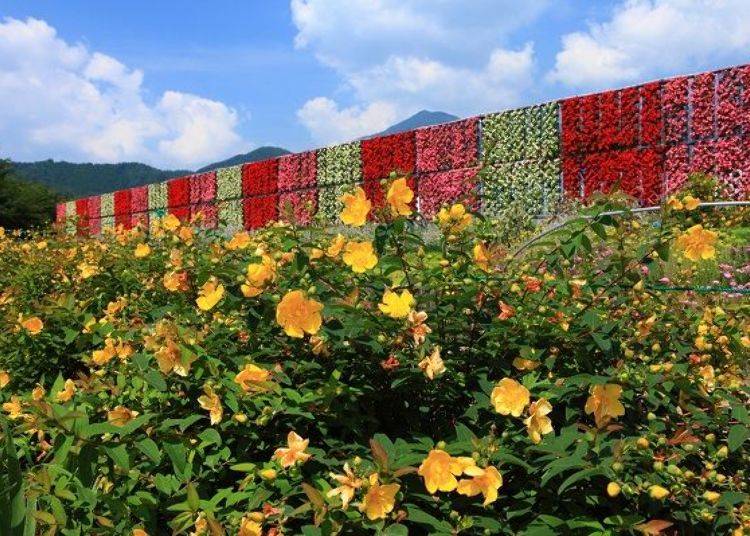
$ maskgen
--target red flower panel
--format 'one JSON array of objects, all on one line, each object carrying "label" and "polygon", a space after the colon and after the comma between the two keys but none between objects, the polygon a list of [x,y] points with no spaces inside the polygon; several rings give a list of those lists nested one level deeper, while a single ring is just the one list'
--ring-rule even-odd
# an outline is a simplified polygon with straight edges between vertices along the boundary
[{"label": "red flower panel", "polygon": [[56,222],[59,223],[64,223],[66,219],[66,204],[64,203],[58,203],[56,206]]},{"label": "red flower panel", "polygon": [[716,142],[710,140],[699,142],[694,144],[691,150],[689,169],[690,172],[697,172],[714,173],[716,170]]},{"label": "red flower panel", "polygon": [[96,236],[101,234],[101,218],[89,218],[89,224],[88,228],[90,236]]},{"label": "red flower panel", "polygon": [[617,156],[617,166],[619,173],[619,186],[622,191],[640,200],[642,199],[642,169],[643,165],[640,161],[640,151],[636,149],[620,151]]},{"label": "red flower panel", "polygon": [[309,225],[312,221],[317,211],[317,190],[312,189],[306,190],[299,190],[292,192],[287,192],[279,194],[279,201],[278,212],[280,220],[302,226]]},{"label": "red flower panel", "polygon": [[579,152],[580,138],[580,98],[572,98],[561,101],[561,140],[562,150],[564,154],[575,153]]},{"label": "red flower panel", "polygon": [[599,103],[599,94],[585,96],[580,98],[581,128],[581,133],[577,150],[580,152],[589,152],[597,149],[599,145],[600,128],[599,115],[600,108]]},{"label": "red flower panel", "polygon": [[409,131],[388,136],[377,137],[362,141],[361,148],[363,167],[363,176],[366,181],[386,178],[394,171],[402,175],[410,174],[414,171],[416,162],[416,154],[415,131]]},{"label": "red flower panel", "polygon": [[[742,134],[743,112],[742,100],[743,90],[742,70],[738,68],[727,70],[719,74],[719,79],[717,87],[717,117],[718,137],[725,137]],[[748,96],[750,90],[745,85],[744,94]],[[750,106],[745,110],[750,111]]]},{"label": "red flower panel", "polygon": [[210,203],[214,201],[216,197],[216,174],[215,170],[210,172],[196,174],[189,177],[190,187],[190,205],[205,203]]},{"label": "red flower panel", "polygon": [[477,177],[477,168],[470,168],[439,172],[420,176],[419,183],[419,210],[427,218],[432,218],[440,210],[441,206],[461,202],[469,209],[478,210]]},{"label": "red flower panel", "polygon": [[584,161],[584,197],[588,197],[596,192],[609,193],[620,180],[621,174],[620,170],[619,151],[609,151],[601,153],[594,153],[586,155]]},{"label": "red flower panel", "polygon": [[218,227],[218,211],[215,203],[201,202],[199,203],[190,205],[190,219],[196,222],[196,225],[202,228],[211,229]]},{"label": "red flower panel", "polygon": [[581,191],[581,187],[583,171],[583,156],[565,155],[562,160],[563,191],[567,197],[574,198],[578,198],[582,195]]},{"label": "red flower panel", "polygon": [[131,195],[131,210],[133,213],[144,212],[148,212],[148,186],[142,186],[130,189]]},{"label": "red flower panel", "polygon": [[691,140],[695,140],[711,138],[714,136],[714,73],[704,73],[694,77],[692,81],[691,95],[692,111],[693,109],[691,124]]},{"label": "red flower panel", "polygon": [[188,222],[190,219],[190,207],[187,205],[183,206],[175,207],[169,207],[169,213],[173,215],[178,218],[182,222]]},{"label": "red flower panel", "polygon": [[88,214],[89,211],[88,206],[88,199],[86,198],[75,200],[76,214],[77,217],[76,230],[78,236],[87,236],[89,231],[88,226],[89,217]]},{"label": "red flower panel", "polygon": [[640,146],[653,146],[661,144],[663,123],[662,114],[660,81],[642,85],[639,89],[641,103],[640,112]]},{"label": "red flower panel", "polygon": [[620,113],[619,92],[615,91],[609,91],[600,94],[600,126],[597,138],[594,144],[598,150],[610,150],[620,146]]},{"label": "red flower panel", "polygon": [[116,227],[122,226],[126,229],[132,229],[133,225],[132,213],[126,213],[124,214],[115,214],[114,218]]},{"label": "red flower panel", "polygon": [[308,188],[315,188],[317,180],[317,155],[315,151],[302,152],[304,153],[288,155],[279,158],[278,169],[278,187],[279,191],[290,191]]},{"label": "red flower panel", "polygon": [[620,93],[620,116],[618,142],[619,147],[630,148],[638,145],[639,96],[639,89],[636,87],[623,89]]},{"label": "red flower panel", "polygon": [[740,122],[742,126],[743,133],[745,137],[750,136],[750,65],[745,65],[744,67],[738,68],[743,89],[741,97],[741,103]]},{"label": "red flower panel", "polygon": [[687,145],[677,145],[667,149],[664,158],[664,180],[667,194],[671,194],[680,189],[686,181],[689,170],[689,157]]},{"label": "red flower panel", "polygon": [[119,190],[114,193],[114,216],[128,214],[132,213],[131,206],[131,194],[130,190]]},{"label": "red flower panel", "polygon": [[665,140],[667,144],[683,143],[687,141],[688,107],[688,78],[683,77],[669,80],[664,83],[663,94],[663,109],[665,125]]},{"label": "red flower panel", "polygon": [[747,192],[748,174],[748,160],[747,147],[750,141],[746,139],[744,140],[738,137],[732,137],[724,140],[718,140],[715,144],[715,172],[718,176],[724,188],[726,196],[732,198],[741,198]]},{"label": "red flower panel", "polygon": [[278,195],[268,195],[243,199],[244,224],[246,229],[250,230],[260,228],[277,219],[277,211]]},{"label": "red flower panel", "polygon": [[90,220],[101,218],[101,197],[97,195],[88,197],[88,216]]},{"label": "red flower panel", "polygon": [[467,168],[475,165],[478,157],[478,117],[443,125],[437,125],[416,130],[416,171],[422,173]]},{"label": "red flower panel", "polygon": [[187,207],[190,203],[190,177],[180,177],[168,181],[168,208]]},{"label": "red flower panel", "polygon": [[242,167],[242,185],[243,197],[272,194],[276,192],[278,187],[279,159],[271,159],[262,161],[244,164]]},{"label": "red flower panel", "polygon": [[638,162],[635,164],[640,168],[641,176],[641,193],[640,198],[643,205],[653,205],[659,203],[664,196],[663,171],[663,157],[662,152],[658,149],[648,148],[638,150]]}]

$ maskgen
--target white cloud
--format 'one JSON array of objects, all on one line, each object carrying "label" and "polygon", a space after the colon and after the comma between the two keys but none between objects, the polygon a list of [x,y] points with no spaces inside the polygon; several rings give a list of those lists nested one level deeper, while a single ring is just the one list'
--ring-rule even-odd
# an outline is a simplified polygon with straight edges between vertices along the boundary
[{"label": "white cloud", "polygon": [[348,141],[383,130],[392,124],[397,120],[397,113],[393,105],[385,102],[373,102],[365,107],[355,106],[340,109],[336,102],[326,97],[318,97],[307,101],[297,113],[298,117],[310,132],[316,142],[324,145]]},{"label": "white cloud", "polygon": [[[339,117],[333,110],[355,117],[377,104],[395,111],[397,117],[402,118],[421,109],[437,109],[461,115],[470,115],[483,111],[503,109],[533,99],[524,94],[532,88],[531,80],[534,67],[534,50],[532,42],[520,48],[508,47],[506,42],[512,32],[535,19],[551,2],[547,0],[533,0],[521,3],[511,0],[475,0],[469,3],[446,0],[291,0],[293,20],[298,30],[295,40],[297,47],[311,50],[322,63],[334,69],[339,75],[354,107],[341,109],[329,99],[308,101],[298,114],[318,142],[325,137],[325,129],[337,130],[336,124],[324,125],[325,119],[333,120]],[[310,119],[311,110],[320,112],[314,121]],[[316,133],[309,127],[316,124]]]},{"label": "white cloud", "polygon": [[577,32],[562,36],[562,50],[557,54],[554,68],[549,74],[549,79],[579,88],[594,89],[609,85],[643,80],[650,77],[711,68],[722,62],[732,63],[746,60],[750,47],[750,3],[746,0],[627,0],[614,9],[611,19],[602,23],[591,24],[587,32]]},{"label": "white cloud", "polygon": [[187,93],[167,91],[154,103],[146,102],[142,72],[128,67],[112,57],[88,49],[81,44],[69,44],[57,36],[55,29],[44,21],[31,18],[24,21],[8,18],[0,23],[0,150],[19,161],[50,157],[81,161],[110,162],[136,160],[162,166],[190,167],[246,149],[248,145],[236,131],[239,121],[238,114],[223,103]]}]

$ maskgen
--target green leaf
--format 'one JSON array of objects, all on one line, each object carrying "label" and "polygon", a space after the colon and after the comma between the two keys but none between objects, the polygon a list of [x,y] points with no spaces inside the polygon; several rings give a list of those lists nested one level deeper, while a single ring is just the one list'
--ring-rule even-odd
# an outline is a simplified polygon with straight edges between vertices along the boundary
[{"label": "green leaf", "polygon": [[593,476],[604,475],[604,470],[598,467],[593,467],[576,472],[565,480],[558,489],[558,493],[561,493],[577,482],[583,480],[587,480]]},{"label": "green leaf", "polygon": [[452,529],[451,525],[444,521],[442,521],[427,513],[413,505],[406,505],[408,515],[408,519],[412,522],[429,526],[435,531],[430,534],[452,534]]},{"label": "green leaf", "polygon": [[113,448],[105,448],[105,451],[115,464],[116,465],[127,471],[130,469],[129,456],[125,445],[120,445]]},{"label": "green leaf", "polygon": [[728,434],[727,443],[729,450],[733,452],[739,448],[748,437],[750,437],[750,429],[743,425],[738,424],[731,427]]},{"label": "green leaf", "polygon": [[145,455],[155,463],[158,464],[160,463],[162,457],[157,444],[152,440],[150,438],[146,438],[136,443],[136,447]]},{"label": "green leaf", "polygon": [[152,369],[144,374],[144,378],[148,384],[157,390],[161,392],[167,390],[167,385],[162,374],[158,371]]}]

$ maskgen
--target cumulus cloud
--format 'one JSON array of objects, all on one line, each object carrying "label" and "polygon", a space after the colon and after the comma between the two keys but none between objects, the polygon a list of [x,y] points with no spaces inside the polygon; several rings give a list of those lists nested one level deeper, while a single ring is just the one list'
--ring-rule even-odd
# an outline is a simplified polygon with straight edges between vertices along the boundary
[{"label": "cumulus cloud", "polygon": [[731,63],[745,61],[750,50],[750,3],[746,0],[628,0],[616,7],[609,21],[590,24],[587,31],[568,34],[562,37],[562,47],[556,56],[555,68],[549,73],[549,80],[580,88],[595,89],[609,85],[637,81],[656,76],[713,67],[722,62]]},{"label": "cumulus cloud", "polygon": [[397,113],[395,108],[392,104],[385,102],[373,102],[366,106],[355,106],[340,108],[336,102],[326,97],[318,97],[307,101],[297,113],[298,118],[309,131],[316,142],[324,145],[348,141],[383,130],[392,124],[397,120]]},{"label": "cumulus cloud", "polygon": [[373,121],[371,110],[392,109],[399,119],[426,107],[464,115],[506,108],[530,99],[524,95],[530,89],[534,66],[534,48],[531,42],[519,48],[508,47],[506,42],[512,32],[538,17],[551,2],[544,0],[531,0],[521,4],[511,0],[477,0],[469,2],[418,0],[291,0],[293,20],[298,30],[295,41],[297,47],[311,50],[322,63],[334,69],[341,77],[344,89],[354,106],[342,108],[328,97],[312,99],[297,113],[318,143],[332,138],[324,132],[338,130],[337,125],[325,123],[339,118],[338,111],[362,126]]},{"label": "cumulus cloud", "polygon": [[248,145],[236,131],[239,121],[237,112],[223,103],[187,93],[167,91],[152,104],[146,101],[142,72],[128,67],[113,57],[94,51],[80,44],[70,44],[59,37],[53,27],[41,20],[30,18],[23,21],[6,17],[0,25],[0,149],[18,161],[52,156],[77,161],[111,162],[137,160],[163,166],[191,167],[245,149]]}]

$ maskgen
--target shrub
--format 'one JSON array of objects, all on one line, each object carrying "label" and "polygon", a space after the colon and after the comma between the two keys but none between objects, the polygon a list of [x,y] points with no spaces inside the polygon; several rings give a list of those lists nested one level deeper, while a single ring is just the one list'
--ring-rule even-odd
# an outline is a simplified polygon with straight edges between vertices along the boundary
[{"label": "shrub", "polygon": [[[253,234],[198,233],[172,216],[152,224],[152,232],[119,229],[100,240],[51,235],[0,240],[0,386],[7,431],[0,494],[23,490],[10,508],[0,501],[10,520],[35,520],[38,530],[85,534],[254,534],[413,533],[516,534],[656,532],[726,533],[750,524],[746,474],[748,462],[748,303],[729,295],[655,290],[666,270],[679,269],[686,278],[721,253],[728,226],[726,213],[704,212],[683,195],[659,213],[661,224],[597,214],[614,207],[603,200],[583,218],[514,253],[497,233],[497,227],[457,205],[441,209],[431,230],[384,207],[382,223],[346,230],[346,237],[324,228],[272,224]],[[366,202],[352,195],[355,222],[365,221]],[[748,226],[748,212],[737,212],[731,224]]]}]

